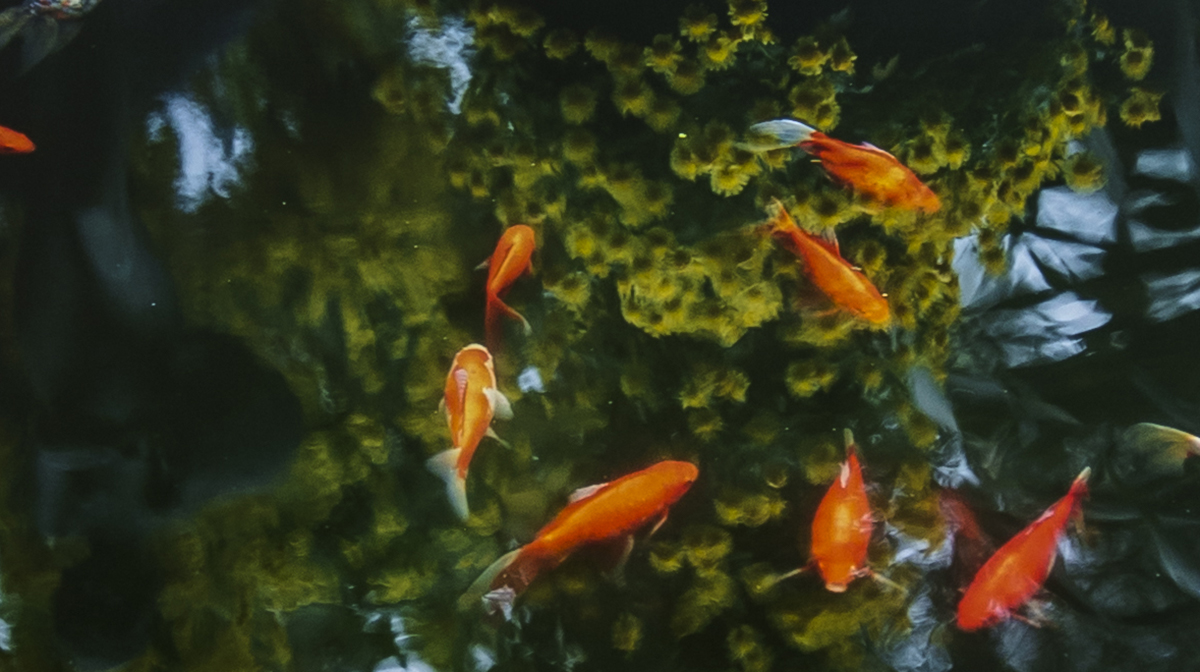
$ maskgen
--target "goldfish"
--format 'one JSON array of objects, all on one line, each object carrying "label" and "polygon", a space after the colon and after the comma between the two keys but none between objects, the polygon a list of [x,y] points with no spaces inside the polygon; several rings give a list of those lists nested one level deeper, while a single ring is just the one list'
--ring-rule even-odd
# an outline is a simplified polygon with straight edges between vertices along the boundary
[{"label": "goldfish", "polygon": [[21,154],[33,152],[36,148],[34,144],[28,137],[21,133],[5,127],[0,126],[0,154]]},{"label": "goldfish", "polygon": [[482,574],[464,596],[462,606],[469,607],[485,602],[490,612],[500,609],[509,614],[515,598],[543,572],[555,568],[581,547],[613,541],[624,546],[626,557],[632,544],[632,535],[646,524],[655,520],[651,535],[665,523],[669,510],[689,489],[698,477],[700,471],[694,464],[683,461],[663,461],[613,481],[580,489],[571,496],[569,503],[559,514],[539,531],[530,543],[504,555]]},{"label": "goldfish", "polygon": [[829,591],[837,593],[844,592],[851,580],[872,573],[866,563],[869,542],[873,531],[873,513],[868,500],[852,432],[847,429],[844,434],[846,459],[841,466],[839,476],[829,488],[819,504],[812,523],[811,556]]},{"label": "goldfish", "polygon": [[1039,517],[992,555],[978,572],[958,605],[957,624],[961,630],[971,631],[992,625],[1009,617],[1043,585],[1057,557],[1057,545],[1068,522],[1081,513],[1081,502],[1088,492],[1087,484],[1091,468],[1085,468],[1075,479],[1066,495],[1052,505]]},{"label": "goldfish", "polygon": [[1158,478],[1177,478],[1185,475],[1184,464],[1189,457],[1200,456],[1200,438],[1181,430],[1152,423],[1138,423],[1126,429],[1118,439],[1111,472],[1126,483],[1145,482]]},{"label": "goldfish", "polygon": [[498,439],[491,427],[493,418],[508,419],[512,417],[511,403],[498,389],[492,356],[486,347],[471,343],[456,354],[446,380],[443,405],[451,436],[452,447],[430,458],[426,466],[445,481],[450,502],[457,515],[465,520],[469,514],[466,492],[466,481],[469,465],[478,446],[485,435]]},{"label": "goldfish", "polygon": [[853,314],[877,325],[887,324],[890,319],[890,309],[887,300],[863,273],[855,268],[841,256],[836,241],[830,242],[812,235],[800,228],[777,199],[773,199],[767,210],[772,215],[765,228],[786,249],[803,259],[807,277],[835,304]]},{"label": "goldfish", "polygon": [[978,522],[968,503],[958,490],[946,488],[938,490],[938,501],[940,513],[950,535],[954,553],[953,572],[957,585],[967,586],[979,569],[996,549]]},{"label": "goldfish", "polygon": [[524,317],[504,303],[501,299],[516,279],[531,270],[531,257],[535,247],[535,236],[532,229],[525,225],[514,225],[506,230],[501,237],[490,259],[485,263],[489,270],[486,288],[487,296],[485,319],[485,331],[487,344],[490,349],[497,350],[501,339],[501,314],[520,321],[526,334],[530,333],[531,329]]},{"label": "goldfish", "polygon": [[868,143],[856,145],[835,139],[800,122],[789,119],[778,119],[755,124],[749,128],[750,141],[742,146],[755,152],[796,146],[820,160],[823,167],[834,179],[871,199],[884,205],[930,213],[940,210],[940,201],[935,193],[893,155]]}]

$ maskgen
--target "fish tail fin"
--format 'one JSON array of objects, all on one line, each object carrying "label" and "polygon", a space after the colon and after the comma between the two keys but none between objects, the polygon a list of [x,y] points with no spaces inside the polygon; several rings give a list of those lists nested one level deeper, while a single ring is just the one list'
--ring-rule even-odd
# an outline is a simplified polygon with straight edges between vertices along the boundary
[{"label": "fish tail fin", "polygon": [[772,198],[770,202],[766,204],[765,209],[768,216],[768,220],[763,225],[761,230],[767,234],[771,234],[781,231],[787,231],[793,228],[798,228],[795,222],[782,202],[777,198]]},{"label": "fish tail fin", "polygon": [[501,317],[504,316],[522,322],[524,334],[529,335],[532,330],[527,320],[519,313],[510,307],[494,294],[489,294],[485,312],[485,332],[488,350],[497,351],[501,340],[502,326]]},{"label": "fish tail fin", "polygon": [[1087,484],[1091,474],[1091,467],[1086,467],[1076,478],[1070,487],[1069,494],[1077,499],[1082,498],[1087,496],[1089,492]]},{"label": "fish tail fin", "polygon": [[462,611],[477,608],[482,602],[489,613],[503,611],[507,617],[511,612],[513,602],[548,564],[540,553],[528,545],[514,550],[500,557],[481,574],[460,599],[458,605]]},{"label": "fish tail fin", "polygon": [[1082,500],[1089,495],[1089,491],[1087,483],[1091,473],[1090,467],[1086,467],[1076,478],[1073,482],[1067,495],[1070,499],[1071,503],[1071,510],[1070,517],[1073,521],[1076,530],[1081,536],[1084,532],[1083,519]]},{"label": "fish tail fin", "polygon": [[461,520],[466,520],[469,514],[465,482],[465,477],[458,473],[457,462],[462,452],[460,448],[453,448],[437,454],[425,461],[427,468],[445,482],[449,501],[455,512]]},{"label": "fish tail fin", "polygon": [[843,433],[846,456],[848,458],[855,454],[857,449],[852,430],[846,428]]},{"label": "fish tail fin", "polygon": [[793,119],[778,119],[758,123],[753,125],[748,129],[746,141],[738,144],[740,148],[756,152],[763,152],[771,150],[797,146],[809,140],[816,129]]}]

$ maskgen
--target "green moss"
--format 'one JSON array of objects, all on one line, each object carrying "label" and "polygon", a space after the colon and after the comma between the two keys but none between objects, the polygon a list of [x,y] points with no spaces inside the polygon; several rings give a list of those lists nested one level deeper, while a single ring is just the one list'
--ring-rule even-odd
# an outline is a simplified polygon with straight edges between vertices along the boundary
[{"label": "green moss", "polygon": [[[569,491],[669,458],[697,461],[702,479],[684,504],[629,565],[630,587],[610,590],[585,558],[539,578],[521,600],[536,620],[569,604],[561,636],[579,650],[637,657],[663,645],[661,635],[712,637],[732,668],[753,672],[784,664],[777,639],[846,667],[864,660],[862,638],[903,617],[903,598],[863,580],[838,596],[803,578],[778,579],[801,562],[794,523],[838,472],[844,451],[831,429],[899,417],[910,444],[894,447],[875,484],[896,528],[932,543],[944,537],[924,450],[936,443],[938,427],[906,403],[901,380],[913,364],[941,373],[952,343],[959,290],[949,266],[955,238],[975,231],[985,267],[1004,270],[1003,234],[1037,188],[1058,176],[1081,192],[1103,186],[1102,169],[1086,152],[1064,158],[1068,142],[1105,124],[1107,92],[1091,78],[1094,42],[1112,42],[1116,30],[1100,16],[1062,25],[1061,38],[1004,58],[902,64],[867,80],[852,44],[829,28],[785,46],[774,43],[758,0],[688,8],[678,32],[636,44],[591,31],[584,40],[515,3],[474,2],[468,10],[479,52],[459,116],[447,112],[447,73],[402,58],[394,36],[407,32],[411,11],[433,26],[444,7],[379,1],[371,21],[350,3],[303,0],[294,12],[305,20],[266,24],[189,84],[197,99],[234,118],[255,138],[255,166],[237,192],[188,216],[173,209],[174,138],[142,139],[133,156],[140,213],[177,284],[188,325],[235,335],[285,378],[304,409],[306,434],[288,478],[275,492],[222,501],[163,535],[157,551],[168,580],[159,604],[170,642],[157,642],[132,669],[155,668],[173,648],[196,669],[289,669],[288,612],[319,601],[402,611],[425,660],[449,670],[479,623],[479,614],[454,614],[451,606],[474,577],[513,543],[526,543],[563,505]],[[500,388],[515,400],[515,418],[502,432],[511,450],[485,441],[470,468],[472,516],[459,524],[421,460],[449,446],[446,419],[438,410],[452,353],[482,337],[483,275],[470,270],[489,255],[503,225],[518,221],[537,229],[537,275],[516,284],[508,299],[531,319],[531,335],[508,331],[496,361]],[[944,198],[942,211],[929,215],[875,205],[825,178],[820,167],[787,149],[756,155],[739,147],[746,125],[785,113],[831,133],[841,124],[861,140],[892,149]],[[779,197],[806,230],[837,229],[845,255],[889,294],[895,332],[872,332],[815,294],[803,264],[758,229],[767,200]],[[0,566],[22,623],[44,619],[60,567],[75,558],[50,553],[23,520],[0,511]],[[1135,80],[1147,75],[1154,45],[1128,30],[1104,66]],[[48,628],[13,629],[25,669],[46,669]],[[1153,121],[1159,99],[1133,88],[1119,110],[1126,125]],[[515,376],[533,365],[546,390],[519,394]],[[542,655],[533,627],[502,634]],[[11,465],[15,433],[0,430],[0,466]],[[4,354],[12,357],[11,330],[3,326]],[[345,102],[334,115],[318,99]]]}]

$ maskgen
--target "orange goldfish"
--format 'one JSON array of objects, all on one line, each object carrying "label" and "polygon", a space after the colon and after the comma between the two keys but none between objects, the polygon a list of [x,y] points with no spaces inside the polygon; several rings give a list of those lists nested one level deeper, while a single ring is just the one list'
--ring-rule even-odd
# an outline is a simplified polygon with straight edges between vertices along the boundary
[{"label": "orange goldfish", "polygon": [[772,236],[785,248],[803,260],[807,277],[835,304],[857,316],[877,325],[887,324],[890,319],[890,310],[887,300],[863,273],[855,268],[841,256],[836,241],[832,242],[818,238],[801,229],[791,217],[784,206],[776,199],[772,199],[767,212],[772,216],[766,226]]},{"label": "orange goldfish", "polygon": [[844,592],[851,581],[857,577],[872,574],[866,563],[868,547],[873,528],[873,514],[868,499],[852,433],[848,428],[845,432],[846,461],[842,463],[839,476],[830,487],[818,506],[812,525],[811,555],[829,591],[837,593]]},{"label": "orange goldfish", "polygon": [[36,148],[34,144],[26,135],[8,128],[0,126],[0,154],[21,154],[33,152]]},{"label": "orange goldfish", "polygon": [[531,270],[531,257],[535,247],[535,236],[532,229],[525,225],[514,225],[506,230],[501,237],[491,257],[486,264],[489,270],[486,288],[487,296],[485,319],[485,333],[488,347],[494,350],[498,348],[501,338],[500,315],[521,321],[526,334],[530,333],[530,326],[524,317],[504,303],[501,299],[516,279]]},{"label": "orange goldfish", "polygon": [[1091,468],[1086,468],[1076,478],[1065,496],[1053,504],[1037,519],[1004,545],[983,565],[966,591],[958,606],[957,621],[959,628],[970,631],[989,626],[1007,618],[1022,605],[1043,585],[1057,557],[1057,545],[1068,522],[1080,513],[1081,501],[1088,493],[1087,482]]},{"label": "orange goldfish", "polygon": [[508,613],[514,600],[540,573],[555,568],[581,547],[604,542],[621,542],[626,550],[631,546],[633,533],[651,521],[656,521],[652,533],[665,522],[670,507],[686,493],[699,474],[697,467],[689,462],[665,461],[607,483],[583,488],[572,495],[570,503],[549,523],[540,530],[533,541],[503,556],[484,572],[464,596],[463,606],[473,606],[483,599],[491,612],[499,608]]},{"label": "orange goldfish", "polygon": [[498,439],[490,426],[493,418],[508,419],[512,417],[511,405],[505,396],[498,390],[492,356],[483,345],[472,344],[463,348],[456,354],[446,380],[443,404],[452,440],[452,448],[429,458],[427,467],[446,482],[448,495],[452,506],[461,519],[466,519],[469,514],[465,485],[469,466],[475,451],[485,435]]},{"label": "orange goldfish", "polygon": [[832,138],[800,122],[789,119],[780,119],[754,124],[749,130],[751,141],[743,146],[755,152],[796,146],[820,160],[824,169],[835,179],[873,200],[888,206],[933,213],[940,209],[940,201],[935,193],[893,155],[868,143],[856,145]]}]

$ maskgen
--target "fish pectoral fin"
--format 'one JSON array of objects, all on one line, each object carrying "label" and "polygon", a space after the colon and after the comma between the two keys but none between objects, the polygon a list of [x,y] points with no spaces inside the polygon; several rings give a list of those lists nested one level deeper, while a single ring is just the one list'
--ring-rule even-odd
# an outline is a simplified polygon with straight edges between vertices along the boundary
[{"label": "fish pectoral fin", "polygon": [[647,536],[647,538],[651,537],[664,525],[668,518],[668,512],[664,511],[660,517],[656,522],[652,528]]},{"label": "fish pectoral fin", "polygon": [[1030,609],[1031,615],[1027,616],[1017,611],[1011,611],[1008,615],[1012,618],[1034,628],[1041,628],[1045,626],[1053,624],[1042,611],[1034,612],[1030,602],[1026,607]]},{"label": "fish pectoral fin", "polygon": [[886,587],[893,589],[904,595],[908,595],[908,590],[900,584],[864,565],[857,573],[862,576],[867,576]]},{"label": "fish pectoral fin", "polygon": [[619,584],[624,584],[624,572],[634,544],[633,535],[626,535],[597,544],[597,561],[613,581]]},{"label": "fish pectoral fin", "polygon": [[502,420],[510,420],[513,416],[513,410],[510,402],[504,394],[497,389],[489,387],[484,389],[484,392],[492,409],[493,417]]},{"label": "fish pectoral fin", "polygon": [[819,236],[814,237],[815,241],[828,251],[841,259],[840,250],[840,246],[834,229],[830,228],[822,231]]},{"label": "fish pectoral fin", "polygon": [[812,563],[808,564],[782,574],[775,576],[772,584],[809,572],[813,567]]},{"label": "fish pectoral fin", "polygon": [[476,271],[488,269],[490,267],[490,263],[491,259],[489,257],[475,267]]},{"label": "fish pectoral fin", "polygon": [[503,439],[497,435],[495,431],[489,426],[486,431],[485,434],[506,448],[511,448],[511,444]]},{"label": "fish pectoral fin", "polygon": [[568,498],[568,503],[574,503],[593,496],[602,489],[608,485],[608,482],[593,485],[580,488],[571,493]]}]

